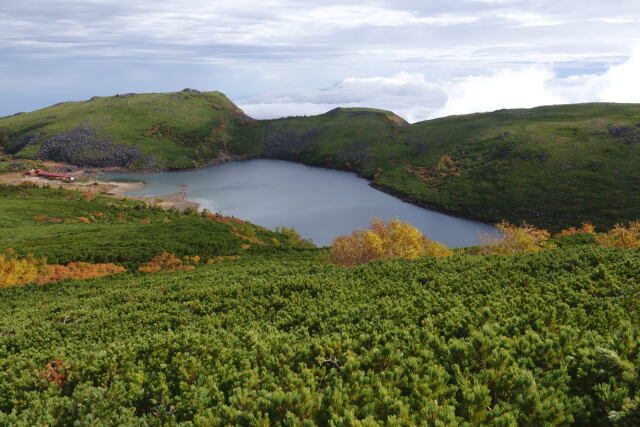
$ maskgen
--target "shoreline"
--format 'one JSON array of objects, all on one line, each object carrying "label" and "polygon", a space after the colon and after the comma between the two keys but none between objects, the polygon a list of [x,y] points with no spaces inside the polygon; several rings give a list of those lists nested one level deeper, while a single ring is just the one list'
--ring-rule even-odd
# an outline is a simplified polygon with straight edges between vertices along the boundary
[{"label": "shoreline", "polygon": [[[126,193],[143,189],[147,184],[143,182],[125,182],[103,181],[97,177],[102,173],[123,173],[143,176],[147,174],[195,171],[218,164],[259,159],[288,161],[306,166],[354,173],[358,177],[366,180],[369,186],[404,202],[421,208],[455,217],[493,226],[497,222],[469,214],[453,211],[440,206],[427,203],[403,194],[383,185],[376,183],[355,168],[348,168],[333,164],[325,164],[250,155],[239,155],[227,154],[196,167],[181,169],[155,169],[131,171],[120,167],[92,168],[82,168],[74,165],[55,163],[58,168],[62,167],[72,171],[81,179],[86,179],[86,182],[63,183],[59,181],[50,181],[43,178],[25,177],[18,173],[11,174],[23,177],[17,182],[33,181],[39,181],[41,185],[53,186],[91,192],[143,201],[148,204],[168,209],[174,208],[182,211],[188,209],[198,209],[201,204],[186,199],[186,190],[169,194],[150,196],[128,196]],[[0,174],[0,184],[7,181],[1,179],[4,174]]]},{"label": "shoreline", "polygon": [[[25,183],[29,183],[39,187],[60,188],[79,191],[86,193],[100,194],[116,198],[122,198],[141,201],[152,206],[157,206],[167,210],[174,209],[181,211],[189,209],[198,209],[201,204],[186,199],[186,192],[182,191],[169,194],[153,196],[129,196],[126,193],[143,189],[147,184],[143,182],[126,182],[104,181],[96,179],[88,179],[80,181],[68,182],[37,177],[26,176],[21,173],[8,173],[4,174],[0,174],[0,183],[8,185],[20,185]],[[85,171],[77,170],[81,173]]]}]

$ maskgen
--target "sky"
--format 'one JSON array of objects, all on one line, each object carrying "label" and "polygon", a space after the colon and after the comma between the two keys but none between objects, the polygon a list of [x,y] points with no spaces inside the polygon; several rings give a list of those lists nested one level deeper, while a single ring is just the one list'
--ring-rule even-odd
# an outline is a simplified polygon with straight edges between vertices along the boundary
[{"label": "sky", "polygon": [[318,114],[339,106],[361,106],[390,109],[411,122],[455,114],[573,102],[640,102],[640,0],[459,0],[319,1],[296,0],[0,0],[0,116],[42,108],[55,103],[130,92],[165,92],[191,88],[222,91],[254,118]]}]

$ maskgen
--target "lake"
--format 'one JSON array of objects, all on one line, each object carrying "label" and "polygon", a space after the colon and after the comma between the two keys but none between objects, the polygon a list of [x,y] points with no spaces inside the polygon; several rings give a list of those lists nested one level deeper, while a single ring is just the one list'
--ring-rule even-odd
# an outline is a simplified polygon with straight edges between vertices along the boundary
[{"label": "lake", "polygon": [[257,159],[215,165],[196,170],[141,175],[135,174],[104,174],[99,177],[103,180],[143,180],[148,184],[143,190],[127,193],[134,196],[154,196],[185,191],[188,199],[200,203],[202,208],[225,215],[240,218],[271,229],[281,226],[293,227],[305,238],[309,238],[319,246],[329,246],[336,237],[368,226],[371,217],[378,217],[385,220],[396,218],[414,225],[430,238],[444,243],[453,248],[479,244],[482,235],[495,234],[495,228],[489,225],[456,217],[414,206],[368,186],[368,181],[350,172],[311,167],[296,163],[278,160]]}]

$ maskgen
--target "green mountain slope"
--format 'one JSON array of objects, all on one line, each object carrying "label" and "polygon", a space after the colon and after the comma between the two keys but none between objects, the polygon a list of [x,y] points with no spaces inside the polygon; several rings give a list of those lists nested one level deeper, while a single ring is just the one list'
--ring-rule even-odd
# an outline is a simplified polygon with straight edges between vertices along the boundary
[{"label": "green mountain slope", "polygon": [[[6,152],[20,157],[33,158],[40,156],[49,160],[64,161],[84,166],[119,166],[142,169],[188,168],[200,165],[226,153],[226,145],[235,126],[250,119],[220,92],[200,92],[188,89],[177,93],[143,94],[128,94],[109,97],[95,97],[87,101],[63,103],[29,113],[0,118],[0,143]],[[50,147],[43,153],[43,144]],[[138,151],[128,152],[132,147],[136,147]]]},{"label": "green mountain slope", "polygon": [[263,156],[291,159],[307,163],[354,170],[372,180],[374,185],[419,204],[487,221],[509,220],[519,222],[524,220],[553,231],[585,221],[607,227],[615,223],[640,218],[640,104],[581,104],[543,107],[526,110],[504,110],[491,113],[449,117],[407,125],[390,113],[361,110],[339,109],[320,116],[262,121],[256,126],[241,129],[232,141],[232,150],[245,154],[256,153]]},{"label": "green mountain slope", "polygon": [[0,119],[0,141],[6,153],[28,158],[41,157],[89,166],[120,166],[137,169],[170,169],[192,167],[230,156],[281,158],[321,166],[352,170],[372,180],[373,185],[418,204],[490,222],[505,219],[514,222],[526,221],[553,231],[587,221],[601,227],[640,218],[640,104],[585,104],[552,106],[449,117],[409,125],[391,112],[362,108],[339,108],[318,116],[256,121],[249,118],[219,92],[184,92],[165,94],[128,95],[60,105],[41,110]]}]

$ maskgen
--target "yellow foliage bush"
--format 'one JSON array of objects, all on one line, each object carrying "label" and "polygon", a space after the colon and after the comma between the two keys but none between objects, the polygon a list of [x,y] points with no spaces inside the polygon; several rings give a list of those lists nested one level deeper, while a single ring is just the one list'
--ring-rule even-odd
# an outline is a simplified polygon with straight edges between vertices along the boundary
[{"label": "yellow foliage bush", "polygon": [[596,243],[600,246],[605,246],[628,249],[640,248],[640,220],[629,222],[628,228],[620,224],[616,224],[613,229],[605,233],[598,234],[596,237]]},{"label": "yellow foliage bush", "polygon": [[555,237],[565,237],[574,235],[579,234],[592,234],[592,235],[596,234],[595,227],[591,224],[585,221],[580,228],[570,227],[559,232]]},{"label": "yellow foliage bush", "polygon": [[555,248],[556,246],[548,241],[550,234],[548,231],[536,228],[532,225],[525,223],[519,227],[504,221],[496,225],[499,231],[500,236],[497,238],[484,238],[481,248],[481,253],[486,254],[509,254],[533,252],[538,252],[547,249]]},{"label": "yellow foliage bush", "polygon": [[30,254],[23,258],[18,258],[12,249],[7,249],[4,253],[0,253],[0,288],[14,286],[19,286],[36,281],[46,270],[46,260],[43,258],[37,258]]},{"label": "yellow foliage bush", "polygon": [[184,265],[182,260],[174,255],[164,251],[163,253],[154,257],[143,266],[139,267],[138,271],[146,273],[154,273],[162,271],[189,270],[195,268],[191,265]]},{"label": "yellow foliage bush", "polygon": [[45,258],[37,258],[30,254],[22,258],[18,258],[12,249],[8,249],[2,254],[0,254],[0,288],[12,286],[20,286],[30,283],[37,283],[42,284],[61,280],[69,278],[76,279],[84,279],[98,277],[126,271],[126,269],[111,263],[105,264],[94,264],[83,262],[73,262],[66,265],[48,265]]},{"label": "yellow foliage bush", "polygon": [[376,259],[407,258],[411,259],[423,256],[451,256],[453,252],[441,243],[431,241],[413,226],[396,219],[386,222],[373,218],[369,229],[355,231],[349,236],[342,236],[335,239],[329,253],[328,258],[330,262],[343,266],[353,266],[363,264]]}]

